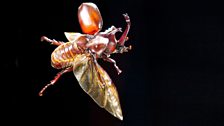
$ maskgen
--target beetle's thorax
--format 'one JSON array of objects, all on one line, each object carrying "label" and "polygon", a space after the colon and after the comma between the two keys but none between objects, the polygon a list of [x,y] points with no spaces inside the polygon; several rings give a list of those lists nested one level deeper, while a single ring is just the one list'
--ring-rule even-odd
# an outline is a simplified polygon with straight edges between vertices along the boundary
[{"label": "beetle's thorax", "polygon": [[96,35],[94,38],[90,39],[89,40],[87,44],[86,45],[87,48],[90,49],[91,52],[97,55],[97,57],[101,57],[102,54],[106,49],[109,42],[109,39],[105,37],[100,35]]}]

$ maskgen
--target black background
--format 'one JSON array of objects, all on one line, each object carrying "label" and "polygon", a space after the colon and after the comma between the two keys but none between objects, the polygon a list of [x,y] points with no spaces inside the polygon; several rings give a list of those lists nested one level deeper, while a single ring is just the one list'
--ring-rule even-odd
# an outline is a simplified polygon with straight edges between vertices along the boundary
[{"label": "black background", "polygon": [[[124,121],[119,121],[103,109],[97,106],[94,102],[80,87],[72,72],[63,75],[55,85],[47,89],[43,97],[39,97],[38,93],[42,87],[50,81],[60,71],[51,67],[50,62],[50,56],[55,47],[48,43],[40,42],[40,37],[44,35],[57,40],[66,41],[63,31],[81,32],[77,17],[77,10],[79,5],[85,1],[73,0],[46,1],[41,0],[37,1],[11,1],[6,5],[9,5],[5,11],[7,28],[5,33],[9,36],[2,36],[7,39],[2,47],[8,51],[2,51],[4,77],[1,90],[6,91],[7,107],[5,108],[7,115],[4,116],[9,120],[6,124],[15,123],[18,125],[44,125],[83,126],[192,126],[224,126],[224,62],[223,58],[224,52],[224,10],[221,2],[191,1],[182,1],[182,2],[162,0],[153,1],[141,0],[134,1],[122,0],[94,0],[101,12],[104,22],[103,31],[112,25],[124,28],[126,24],[122,14],[127,12],[131,19],[132,24],[129,35],[129,40],[125,45],[133,45],[133,50],[127,53],[112,55],[123,72],[118,76],[112,64],[99,60],[100,65],[108,72],[117,87],[119,94],[124,117]],[[7,84],[7,91],[2,87]]]}]

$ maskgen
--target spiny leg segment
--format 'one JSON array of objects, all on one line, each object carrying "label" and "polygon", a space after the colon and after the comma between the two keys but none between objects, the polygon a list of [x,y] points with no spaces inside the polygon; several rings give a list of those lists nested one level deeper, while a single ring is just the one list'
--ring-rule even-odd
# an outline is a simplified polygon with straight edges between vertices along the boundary
[{"label": "spiny leg segment", "polygon": [[65,73],[69,72],[73,70],[72,67],[69,67],[61,71],[57,74],[53,80],[51,80],[49,84],[45,85],[39,93],[39,96],[43,96],[43,93],[49,86],[54,85],[61,76],[62,75]]},{"label": "spiny leg segment", "polygon": [[58,41],[57,41],[54,39],[52,40],[45,36],[42,36],[41,39],[41,41],[45,41],[51,43],[53,45],[60,46],[58,45],[64,44],[64,42]]},{"label": "spiny leg segment", "polygon": [[103,60],[107,61],[108,62],[113,63],[114,66],[117,71],[118,75],[122,72],[122,69],[121,71],[117,65],[115,60],[106,56],[107,55],[102,55]]}]

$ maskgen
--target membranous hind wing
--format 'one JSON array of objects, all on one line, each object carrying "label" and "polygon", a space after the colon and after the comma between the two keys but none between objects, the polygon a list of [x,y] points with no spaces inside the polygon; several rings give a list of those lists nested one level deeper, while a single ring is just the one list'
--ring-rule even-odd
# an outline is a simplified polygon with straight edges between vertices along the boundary
[{"label": "membranous hind wing", "polygon": [[101,107],[104,108],[110,113],[121,120],[123,120],[122,111],[120,105],[118,93],[112,81],[108,75],[102,67],[96,62],[94,62],[93,57],[90,56],[92,55],[84,54],[80,54],[82,55],[77,55],[74,60],[73,69],[74,74],[83,90]]},{"label": "membranous hind wing", "polygon": [[85,36],[81,34],[76,32],[64,32],[65,35],[69,42],[74,42],[81,36]]}]

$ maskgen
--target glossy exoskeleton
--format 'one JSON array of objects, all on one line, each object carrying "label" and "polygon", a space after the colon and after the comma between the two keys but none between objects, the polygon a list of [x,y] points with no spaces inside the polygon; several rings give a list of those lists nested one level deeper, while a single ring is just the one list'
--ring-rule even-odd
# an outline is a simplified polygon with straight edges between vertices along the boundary
[{"label": "glossy exoskeleton", "polygon": [[121,120],[123,120],[122,110],[120,106],[119,97],[116,88],[113,83],[109,76],[103,68],[97,63],[97,59],[101,58],[106,61],[113,63],[119,75],[121,71],[116,64],[115,60],[110,58],[110,54],[117,53],[121,53],[126,52],[131,49],[131,46],[125,48],[124,44],[128,39],[127,35],[129,31],[131,23],[128,15],[123,13],[123,15],[127,24],[126,28],[121,37],[117,40],[114,33],[121,32],[121,28],[117,28],[113,26],[103,32],[100,32],[103,25],[103,21],[100,12],[97,7],[94,3],[82,3],[78,9],[78,17],[81,28],[84,34],[77,33],[71,32],[65,32],[65,35],[68,40],[66,43],[59,41],[49,39],[45,36],[41,37],[41,41],[45,41],[49,42],[54,45],[58,46],[53,52],[51,56],[51,61],[52,67],[63,70],[57,74],[53,80],[42,89],[39,93],[40,96],[42,96],[44,91],[51,85],[54,85],[61,75],[67,72],[73,71],[74,74],[80,85],[85,92],[101,107],[106,109],[110,113]]}]

